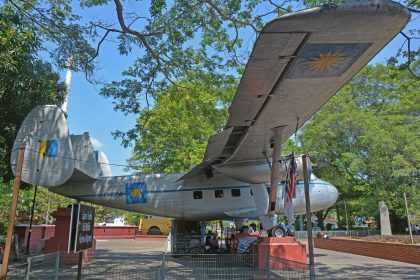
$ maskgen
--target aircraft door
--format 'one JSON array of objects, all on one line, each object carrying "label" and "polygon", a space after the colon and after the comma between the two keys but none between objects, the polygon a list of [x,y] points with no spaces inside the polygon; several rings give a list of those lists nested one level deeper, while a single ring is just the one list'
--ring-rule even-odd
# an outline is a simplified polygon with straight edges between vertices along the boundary
[{"label": "aircraft door", "polygon": [[256,208],[257,208],[256,213],[257,216],[264,215],[267,213],[268,209],[268,203],[269,197],[265,184],[251,184],[251,194],[255,202]]}]

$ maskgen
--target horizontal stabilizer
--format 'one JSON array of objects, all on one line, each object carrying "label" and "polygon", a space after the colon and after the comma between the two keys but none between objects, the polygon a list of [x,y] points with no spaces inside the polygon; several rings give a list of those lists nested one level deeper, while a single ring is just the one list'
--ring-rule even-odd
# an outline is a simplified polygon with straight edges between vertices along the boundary
[{"label": "horizontal stabilizer", "polygon": [[58,186],[63,184],[71,177],[74,167],[73,150],[66,119],[64,113],[59,107],[50,105],[36,107],[27,115],[20,128],[13,146],[11,157],[11,164],[13,172],[15,172],[19,148],[25,148],[24,160],[23,164],[21,180],[29,184],[50,187]]}]

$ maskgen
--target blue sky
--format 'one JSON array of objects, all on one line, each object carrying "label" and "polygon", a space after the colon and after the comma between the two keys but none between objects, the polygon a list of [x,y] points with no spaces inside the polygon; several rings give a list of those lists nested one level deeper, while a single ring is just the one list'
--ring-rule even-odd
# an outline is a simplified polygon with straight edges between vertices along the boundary
[{"label": "blue sky", "polygon": [[[99,95],[99,91],[100,87],[96,87],[86,81],[85,76],[81,73],[73,73],[70,95],[68,113],[68,121],[71,134],[80,134],[84,132],[89,132],[94,146],[106,154],[111,164],[126,164],[126,160],[131,156],[131,148],[124,148],[121,144],[120,139],[114,139],[110,132],[117,130],[126,131],[134,126],[136,117],[132,115],[127,115],[113,110],[112,99],[107,99]],[[122,79],[121,72],[129,66],[139,52],[133,51],[130,56],[119,56],[116,43],[108,41],[101,48],[99,57],[97,58],[100,68],[96,73],[96,77],[105,82]],[[394,40],[389,43],[370,63],[378,63],[385,62],[387,58],[395,54],[397,50],[402,44],[404,40],[402,35],[398,35]],[[115,19],[115,11],[109,7],[101,7],[95,9],[95,14],[99,15],[103,18]],[[113,175],[121,175],[128,173],[124,171],[124,167],[116,166],[111,166]],[[416,20],[411,22],[405,30],[413,29],[420,20]],[[412,42],[412,49],[419,48],[419,40]],[[65,70],[61,74],[63,81],[65,78]],[[253,44],[246,44],[251,47]]]}]

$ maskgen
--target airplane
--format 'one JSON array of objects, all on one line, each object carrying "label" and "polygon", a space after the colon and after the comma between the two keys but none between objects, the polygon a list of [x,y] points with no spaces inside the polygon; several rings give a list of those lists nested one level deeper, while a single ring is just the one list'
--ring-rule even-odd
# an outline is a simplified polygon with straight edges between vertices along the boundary
[{"label": "airplane", "polygon": [[[329,4],[284,15],[266,24],[259,34],[229,110],[229,118],[225,127],[209,139],[203,161],[187,173],[175,174],[147,174],[112,177],[105,156],[102,161],[94,150],[88,132],[81,135],[70,135],[67,125],[65,113],[57,106],[50,105],[35,107],[25,119],[15,141],[11,158],[11,166],[15,173],[19,147],[25,147],[22,180],[27,183],[47,187],[50,191],[83,201],[125,210],[189,221],[203,221],[225,219],[240,221],[247,218],[258,217],[266,230],[277,228],[276,215],[284,215],[283,193],[278,190],[286,179],[287,159],[281,157],[281,145],[295,132],[297,119],[300,127],[407,25],[411,13],[401,4],[388,0],[360,1]],[[311,211],[319,211],[331,206],[337,201],[338,191],[332,184],[321,180],[310,174]],[[298,178],[297,194],[293,201],[295,214],[306,214],[302,180],[303,176],[302,157],[296,157]]]}]

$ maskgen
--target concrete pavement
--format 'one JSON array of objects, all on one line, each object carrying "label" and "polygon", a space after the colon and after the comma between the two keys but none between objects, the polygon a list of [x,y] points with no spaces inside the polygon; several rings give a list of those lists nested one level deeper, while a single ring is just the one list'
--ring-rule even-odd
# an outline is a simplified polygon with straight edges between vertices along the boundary
[{"label": "concrete pavement", "polygon": [[361,279],[365,280],[382,279],[420,279],[420,266],[412,264],[381,259],[327,250],[315,248],[315,263],[317,279]]},{"label": "concrete pavement", "polygon": [[[350,254],[315,248],[316,279],[361,279],[365,280],[382,279],[416,279],[420,280],[420,266],[406,263],[387,260]],[[134,240],[113,239],[115,240],[97,241],[97,250],[102,252],[106,251],[111,252],[143,253],[152,252],[162,252],[166,241]]]}]

